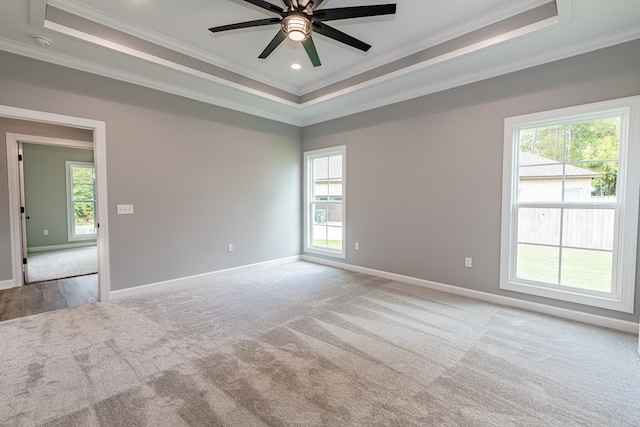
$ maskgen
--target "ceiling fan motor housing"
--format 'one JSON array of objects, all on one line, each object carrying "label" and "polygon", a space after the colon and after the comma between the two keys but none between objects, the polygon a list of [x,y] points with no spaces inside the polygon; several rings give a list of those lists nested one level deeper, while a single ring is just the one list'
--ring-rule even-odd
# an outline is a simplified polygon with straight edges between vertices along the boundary
[{"label": "ceiling fan motor housing", "polygon": [[289,39],[295,41],[303,41],[307,39],[311,33],[312,26],[310,21],[307,16],[301,13],[291,13],[282,20],[282,29]]}]

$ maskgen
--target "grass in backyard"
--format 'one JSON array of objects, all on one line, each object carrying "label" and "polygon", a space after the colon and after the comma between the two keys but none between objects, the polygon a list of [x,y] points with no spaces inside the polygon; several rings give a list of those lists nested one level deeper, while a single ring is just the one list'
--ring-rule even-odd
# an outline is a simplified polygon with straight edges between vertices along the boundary
[{"label": "grass in backyard", "polygon": [[314,245],[317,246],[324,247],[332,249],[342,249],[342,241],[340,240],[331,240],[317,239],[314,241]]},{"label": "grass in backyard", "polygon": [[[612,252],[562,248],[562,268],[560,274],[560,285],[602,292],[611,292],[612,262]],[[560,249],[556,248],[532,245],[518,245],[517,277],[524,279],[553,284],[558,284],[558,269]]]}]

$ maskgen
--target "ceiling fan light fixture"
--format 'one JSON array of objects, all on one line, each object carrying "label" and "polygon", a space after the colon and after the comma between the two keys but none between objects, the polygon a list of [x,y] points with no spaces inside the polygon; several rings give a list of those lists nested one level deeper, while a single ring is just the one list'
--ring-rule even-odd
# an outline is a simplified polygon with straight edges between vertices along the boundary
[{"label": "ceiling fan light fixture", "polygon": [[295,14],[287,16],[282,20],[282,28],[287,37],[291,40],[298,42],[306,40],[309,36],[311,32],[311,23],[308,18],[301,15]]}]

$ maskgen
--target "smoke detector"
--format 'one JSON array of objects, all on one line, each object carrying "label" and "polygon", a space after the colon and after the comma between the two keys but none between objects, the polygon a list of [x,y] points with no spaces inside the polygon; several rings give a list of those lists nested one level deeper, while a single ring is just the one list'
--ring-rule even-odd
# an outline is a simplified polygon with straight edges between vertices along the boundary
[{"label": "smoke detector", "polygon": [[40,35],[36,35],[32,37],[35,43],[40,46],[43,47],[48,47],[52,42],[53,41],[48,38]]}]

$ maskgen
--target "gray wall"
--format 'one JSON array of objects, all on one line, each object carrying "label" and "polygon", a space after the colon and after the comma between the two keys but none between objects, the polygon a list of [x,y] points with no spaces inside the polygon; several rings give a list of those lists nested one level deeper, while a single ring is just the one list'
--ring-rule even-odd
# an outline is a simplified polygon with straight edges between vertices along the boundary
[{"label": "gray wall", "polygon": [[[347,263],[485,292],[550,304],[637,322],[640,297],[640,287],[636,292],[636,310],[633,315],[586,307],[499,290],[503,130],[505,117],[640,94],[640,40],[607,49],[511,74],[371,111],[305,128],[303,132],[303,150],[347,144]],[[473,256],[473,268],[464,268],[464,259]],[[360,242],[360,251],[353,250],[354,242]]]},{"label": "gray wall", "polygon": [[[0,104],[106,121],[111,290],[116,290],[290,256],[298,255],[300,246],[300,213],[301,130],[295,127],[219,108],[174,96],[5,53],[0,53]],[[0,160],[0,204],[6,204],[6,162]],[[116,204],[134,204],[135,215],[116,215]],[[0,221],[0,234],[7,236],[6,208]],[[226,253],[226,243],[234,243],[234,252]]]},{"label": "gray wall", "polygon": [[[92,240],[74,241],[69,241],[68,236],[66,179],[66,161],[93,162],[93,150],[69,148],[49,145],[23,144],[23,154],[25,201],[26,214],[31,218],[27,221],[27,248],[47,247],[75,243],[86,243]],[[48,235],[44,235],[44,229],[48,230]]]},{"label": "gray wall", "polygon": [[[640,94],[640,42],[633,42],[333,121],[301,129],[0,52],[0,104],[40,110],[105,121],[107,125],[107,159],[112,290],[299,254],[300,250],[301,147],[309,149],[346,144],[348,159],[348,263],[454,285],[629,320],[638,320],[638,312],[628,315],[498,290],[499,270],[503,123],[505,117],[566,106]],[[4,262],[7,226],[5,161],[0,157],[0,253]],[[115,216],[115,205],[122,203],[135,204],[135,216]],[[464,256],[474,257],[474,268],[464,269]],[[226,253],[226,243],[234,243],[236,252]],[[361,251],[351,250],[354,241],[361,242]],[[2,270],[0,280],[8,277]]]},{"label": "gray wall", "polygon": [[[11,280],[12,276],[9,212],[8,185],[6,150],[6,133],[12,133],[86,141],[92,141],[92,132],[80,129],[70,128],[48,124],[9,119],[0,117],[0,281]],[[2,104],[4,98],[0,96],[0,104]]]}]

